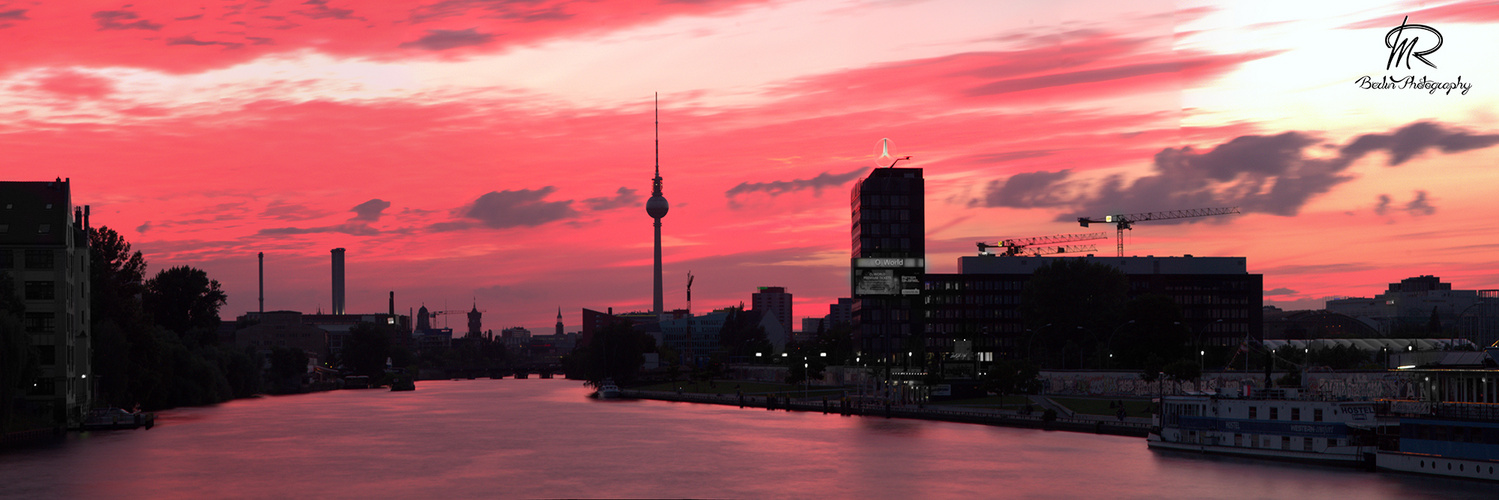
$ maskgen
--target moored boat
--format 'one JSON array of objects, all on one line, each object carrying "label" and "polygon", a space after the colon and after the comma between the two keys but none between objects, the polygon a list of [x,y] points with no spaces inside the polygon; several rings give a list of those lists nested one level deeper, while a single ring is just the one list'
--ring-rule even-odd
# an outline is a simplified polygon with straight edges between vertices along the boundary
[{"label": "moored boat", "polygon": [[155,414],[137,411],[133,412],[116,407],[108,407],[106,408],[96,408],[90,411],[78,428],[78,430],[102,430],[146,428],[148,430],[154,426]]},{"label": "moored boat", "polygon": [[597,393],[598,398],[603,399],[617,399],[621,396],[621,392],[618,386],[610,379],[606,379],[601,383]]},{"label": "moored boat", "polygon": [[1151,449],[1186,451],[1296,461],[1352,465],[1370,464],[1374,460],[1377,429],[1394,423],[1378,420],[1374,401],[1305,400],[1297,398],[1295,389],[1265,391],[1264,397],[1242,397],[1232,394],[1169,396],[1163,399],[1146,442]]}]

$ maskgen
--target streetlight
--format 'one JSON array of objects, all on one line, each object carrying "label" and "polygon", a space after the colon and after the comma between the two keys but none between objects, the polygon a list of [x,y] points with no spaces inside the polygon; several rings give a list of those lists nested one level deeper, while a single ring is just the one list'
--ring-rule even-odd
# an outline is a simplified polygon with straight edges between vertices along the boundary
[{"label": "streetlight", "polygon": [[1137,320],[1130,320],[1115,328],[1111,333],[1106,343],[1106,350],[1109,352],[1108,356],[1111,361],[1113,357],[1112,346],[1112,340],[1117,333],[1124,327],[1128,325],[1135,324]]}]

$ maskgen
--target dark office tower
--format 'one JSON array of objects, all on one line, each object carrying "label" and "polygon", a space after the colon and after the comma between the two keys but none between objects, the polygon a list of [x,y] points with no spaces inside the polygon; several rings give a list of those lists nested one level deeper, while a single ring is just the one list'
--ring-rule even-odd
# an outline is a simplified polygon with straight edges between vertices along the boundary
[{"label": "dark office tower", "polygon": [[559,307],[557,316],[557,320],[555,326],[555,335],[560,336],[564,335],[564,327],[562,317],[562,313],[560,307]]},{"label": "dark office tower", "polygon": [[331,250],[332,256],[332,314],[339,315],[345,314],[344,300],[345,298],[345,270],[344,266],[345,248],[336,248]]},{"label": "dark office tower", "polygon": [[896,363],[923,366],[920,361],[907,359],[907,352],[920,351],[910,339],[922,333],[921,292],[924,269],[924,183],[921,168],[877,168],[854,186],[851,197],[852,219],[852,288],[854,300],[852,314],[855,342],[871,362]]}]

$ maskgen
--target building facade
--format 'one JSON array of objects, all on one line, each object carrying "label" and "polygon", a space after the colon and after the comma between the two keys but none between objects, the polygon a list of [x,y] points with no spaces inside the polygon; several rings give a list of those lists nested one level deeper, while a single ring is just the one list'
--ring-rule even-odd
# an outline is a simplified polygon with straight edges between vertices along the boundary
[{"label": "building facade", "polygon": [[[1480,346],[1488,346],[1499,340],[1499,290],[1454,290],[1450,283],[1444,283],[1437,276],[1423,275],[1405,279],[1398,283],[1390,283],[1386,291],[1371,298],[1353,297],[1326,301],[1326,310],[1360,319],[1376,326],[1380,334],[1400,336],[1421,333],[1446,336],[1455,333]],[[1426,331],[1437,326],[1440,331]],[[1434,316],[1437,324],[1431,324]]]},{"label": "building facade", "polygon": [[92,403],[91,359],[92,351],[90,325],[91,320],[90,257],[88,246],[88,207],[73,208],[69,180],[58,179],[50,182],[0,182],[0,272],[8,273],[14,283],[13,293],[23,300],[25,310],[22,317],[25,333],[39,359],[41,372],[24,400],[30,411],[49,416],[58,424],[78,424]]},{"label": "building facade", "polygon": [[[958,274],[927,274],[924,284],[926,347],[929,351],[952,353],[958,341],[972,342],[970,349],[1000,358],[1024,358],[1030,334],[1020,313],[1023,289],[1036,270],[1064,257],[1037,257],[985,255],[960,257]],[[1155,293],[1169,297],[1180,306],[1185,326],[1207,346],[1236,346],[1247,338],[1259,340],[1262,330],[1262,275],[1247,273],[1247,259],[1240,257],[1090,257],[1083,259],[1117,268],[1128,277],[1130,298]]]},{"label": "building facade", "polygon": [[852,295],[851,321],[856,348],[875,357],[886,357],[905,352],[906,345],[924,330],[920,286],[925,270],[924,182],[922,168],[877,168],[854,185],[851,195]]},{"label": "building facade", "polygon": [[760,311],[776,320],[781,326],[783,330],[789,332],[793,330],[792,318],[793,318],[792,294],[786,292],[784,287],[758,287],[758,291],[752,294],[752,301],[751,310]]}]

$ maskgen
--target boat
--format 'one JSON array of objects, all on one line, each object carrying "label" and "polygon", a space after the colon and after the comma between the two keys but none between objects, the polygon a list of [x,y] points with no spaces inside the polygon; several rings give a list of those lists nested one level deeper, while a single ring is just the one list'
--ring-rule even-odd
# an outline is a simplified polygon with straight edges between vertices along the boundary
[{"label": "boat", "polygon": [[1389,413],[1400,416],[1398,434],[1392,433],[1381,440],[1375,463],[1376,469],[1462,478],[1499,481],[1499,404],[1462,402],[1389,401]]},{"label": "boat", "polygon": [[527,379],[529,375],[528,371],[524,369],[517,369],[514,374],[514,379]]},{"label": "boat", "polygon": [[617,399],[621,397],[621,392],[618,386],[614,383],[612,379],[605,379],[600,385],[596,395],[600,399]]},{"label": "boat", "polygon": [[1395,424],[1377,417],[1377,402],[1299,399],[1295,389],[1274,389],[1255,396],[1241,396],[1231,390],[1213,394],[1193,394],[1163,397],[1147,437],[1147,446],[1154,450],[1174,450],[1292,461],[1359,466],[1372,465],[1377,447],[1376,435],[1381,429]]},{"label": "boat", "polygon": [[155,414],[137,411],[133,412],[116,407],[91,409],[77,430],[99,430],[132,429],[143,427],[149,430],[154,426]]}]

